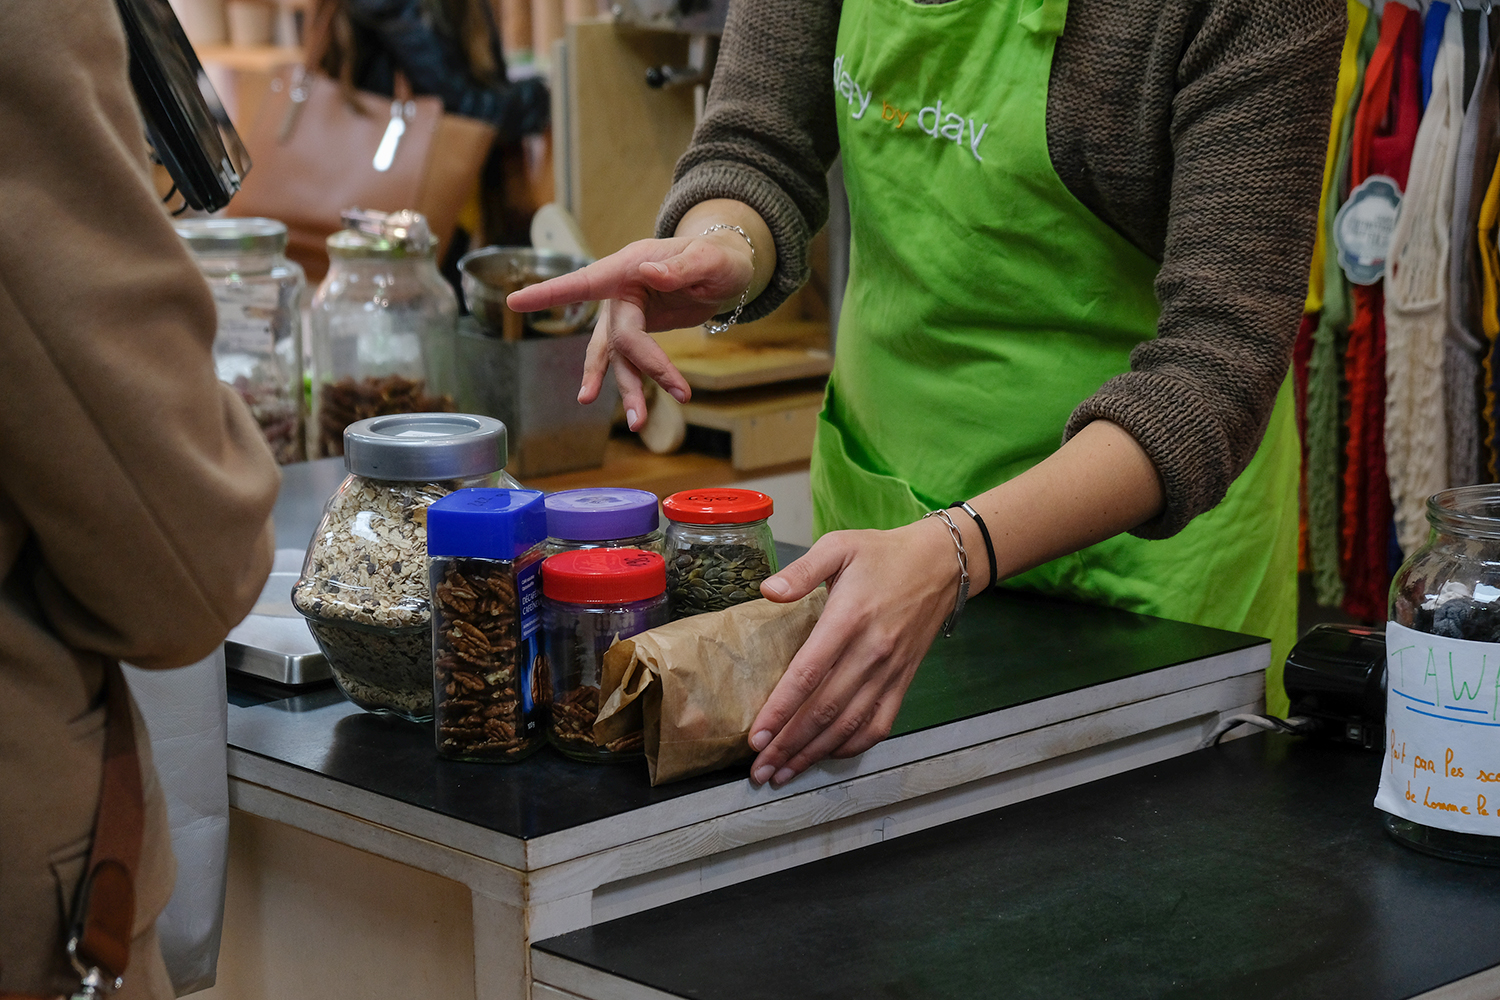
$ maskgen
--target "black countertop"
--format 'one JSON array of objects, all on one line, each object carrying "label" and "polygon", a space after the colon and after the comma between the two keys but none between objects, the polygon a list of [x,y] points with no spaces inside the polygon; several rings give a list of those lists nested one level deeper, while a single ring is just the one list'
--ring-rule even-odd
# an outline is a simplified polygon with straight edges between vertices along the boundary
[{"label": "black countertop", "polygon": [[1418,854],[1390,840],[1373,805],[1381,756],[1289,737],[1259,735],[537,943],[535,949],[679,996],[703,1000],[1027,998],[1154,998],[1395,1000],[1414,996],[1500,964],[1500,869],[1467,866]]},{"label": "black countertop", "polygon": [[[656,788],[650,788],[644,764],[592,765],[573,762],[546,748],[519,764],[477,764],[442,760],[435,754],[431,727],[363,713],[333,689],[255,704],[266,697],[264,690],[253,696],[240,692],[230,728],[230,746],[523,840],[551,834],[712,787],[746,779],[749,764]],[[971,601],[954,638],[937,641],[917,675],[893,730],[895,736],[1264,643],[1262,639],[1114,610],[1010,592],[990,592]]]},{"label": "black countertop", "polygon": [[[286,690],[237,678],[232,681],[230,743],[233,748],[513,837],[529,840],[746,778],[748,765],[652,789],[643,763],[604,766],[575,763],[546,748],[519,764],[476,764],[442,760],[434,752],[431,727],[363,713],[331,687],[287,698]],[[953,639],[937,641],[917,675],[893,729],[896,736],[1261,644],[1262,639],[1104,608],[1004,591],[979,594],[971,601]],[[345,475],[339,459],[286,467],[276,513],[279,546],[302,547],[314,530],[324,501]],[[784,565],[804,550],[778,543],[778,554]]]}]

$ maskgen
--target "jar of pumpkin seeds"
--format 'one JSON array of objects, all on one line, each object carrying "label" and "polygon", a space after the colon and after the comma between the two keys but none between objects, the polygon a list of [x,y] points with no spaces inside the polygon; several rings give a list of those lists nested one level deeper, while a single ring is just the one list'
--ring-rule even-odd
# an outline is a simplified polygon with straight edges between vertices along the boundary
[{"label": "jar of pumpkin seeds", "polygon": [[673,620],[723,609],[761,597],[760,584],[779,569],[768,519],[774,511],[772,498],[755,490],[728,488],[724,489],[683,491],[666,498],[661,507],[670,521],[666,532],[668,588]]}]

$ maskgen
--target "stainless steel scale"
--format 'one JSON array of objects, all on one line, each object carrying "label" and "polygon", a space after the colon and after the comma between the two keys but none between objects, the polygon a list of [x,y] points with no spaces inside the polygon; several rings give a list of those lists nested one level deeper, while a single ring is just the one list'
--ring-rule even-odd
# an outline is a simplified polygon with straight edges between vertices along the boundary
[{"label": "stainless steel scale", "polygon": [[300,549],[278,549],[272,571],[252,612],[230,632],[224,646],[227,670],[289,686],[299,686],[324,682],[333,679],[330,670],[303,618],[291,605],[290,595],[300,573],[304,552]]}]

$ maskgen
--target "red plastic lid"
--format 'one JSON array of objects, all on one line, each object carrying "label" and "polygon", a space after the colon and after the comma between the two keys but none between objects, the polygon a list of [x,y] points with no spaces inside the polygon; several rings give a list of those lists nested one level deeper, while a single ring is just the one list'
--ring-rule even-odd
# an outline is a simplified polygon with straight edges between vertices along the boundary
[{"label": "red plastic lid", "polygon": [[666,588],[665,562],[659,554],[632,548],[596,548],[570,551],[548,557],[542,565],[543,594],[550,599],[576,604],[620,604],[651,599],[664,593]]},{"label": "red plastic lid", "polygon": [[662,506],[667,516],[674,521],[693,524],[742,524],[767,519],[773,512],[773,500],[767,495],[754,490],[726,488],[722,489],[685,491],[674,494],[664,500]]}]

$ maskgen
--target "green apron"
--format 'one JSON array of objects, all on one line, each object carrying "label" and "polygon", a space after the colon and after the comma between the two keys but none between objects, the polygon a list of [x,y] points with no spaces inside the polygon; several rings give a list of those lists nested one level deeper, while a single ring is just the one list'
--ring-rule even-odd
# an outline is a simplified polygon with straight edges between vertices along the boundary
[{"label": "green apron", "polygon": [[[1058,448],[1068,415],[1108,379],[1129,370],[1129,351],[1154,335],[1159,311],[1152,286],[1158,266],[1080,203],[1055,174],[1047,148],[1046,111],[1050,62],[1065,20],[1067,0],[958,0],[924,5],[908,0],[844,0],[833,69],[839,130],[852,225],[849,282],[841,313],[835,367],[818,429],[812,468],[816,531],[906,525],[928,510],[980,494],[1035,465]],[[1018,576],[1010,586],[1268,637],[1274,641],[1266,696],[1271,712],[1286,714],[1280,669],[1295,637],[1298,447],[1289,385],[1282,385],[1260,450],[1220,505],[1168,540],[1148,541],[1124,534]]]}]

